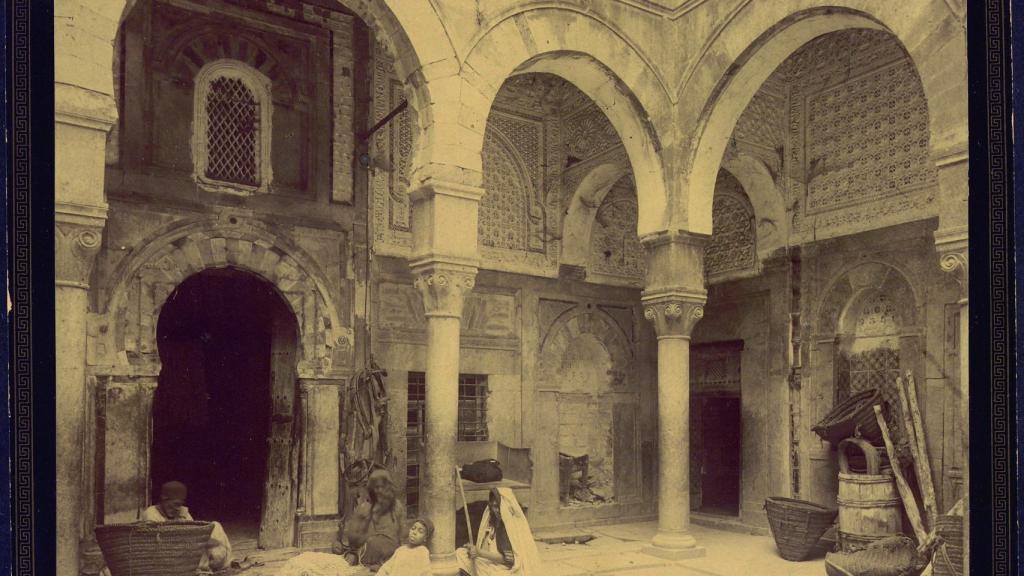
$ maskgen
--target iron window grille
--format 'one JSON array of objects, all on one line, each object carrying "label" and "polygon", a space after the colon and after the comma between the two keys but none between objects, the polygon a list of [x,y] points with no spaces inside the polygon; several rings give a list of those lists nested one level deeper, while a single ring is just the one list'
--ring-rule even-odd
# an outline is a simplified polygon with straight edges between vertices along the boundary
[{"label": "iron window grille", "polygon": [[208,118],[206,134],[207,142],[207,164],[205,174],[208,179],[256,187],[260,185],[258,148],[260,125],[260,103],[254,94],[241,79],[223,76],[212,80],[206,100],[206,111]]},{"label": "iron window grille", "polygon": [[[421,445],[425,436],[425,406],[426,384],[425,374],[421,372],[410,372],[408,376],[408,386],[406,432],[407,459],[406,474],[406,505],[409,516],[417,514],[419,500],[419,485],[422,457]],[[459,380],[457,441],[485,441],[489,439],[489,431],[487,425],[487,401],[489,394],[486,375],[469,375],[461,374]]]}]

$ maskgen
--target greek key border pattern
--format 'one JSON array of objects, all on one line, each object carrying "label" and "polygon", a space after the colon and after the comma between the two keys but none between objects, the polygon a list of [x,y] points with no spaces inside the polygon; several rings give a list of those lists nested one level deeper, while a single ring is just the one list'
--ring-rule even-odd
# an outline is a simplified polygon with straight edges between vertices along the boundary
[{"label": "greek key border pattern", "polygon": [[1011,493],[1013,481],[1010,464],[1010,362],[1011,336],[1008,327],[1010,316],[1008,287],[1013,285],[1008,233],[1008,172],[1010,163],[1005,132],[1010,124],[1007,117],[1007,62],[1004,51],[1010,49],[1006,32],[1009,16],[1005,0],[988,0],[986,8],[986,84],[988,175],[990,267],[989,297],[991,302],[989,336],[991,340],[991,383],[992,547],[992,574],[1011,574],[1011,534],[1014,512],[1011,506]]},{"label": "greek key border pattern", "polygon": [[32,574],[34,570],[33,532],[35,519],[32,439],[33,421],[32,404],[31,301],[31,161],[31,115],[30,0],[12,0],[9,5],[8,41],[10,73],[9,96],[11,104],[9,152],[10,194],[9,234],[11,262],[10,276],[13,305],[9,318],[13,325],[10,352],[11,377],[9,383],[11,430],[10,444],[11,456],[12,568],[16,574]]}]

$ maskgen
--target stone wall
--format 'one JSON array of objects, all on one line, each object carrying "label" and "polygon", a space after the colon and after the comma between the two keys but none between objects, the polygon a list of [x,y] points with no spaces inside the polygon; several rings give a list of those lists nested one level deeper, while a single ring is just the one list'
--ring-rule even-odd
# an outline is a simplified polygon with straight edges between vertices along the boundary
[{"label": "stone wall", "polygon": [[[654,512],[654,440],[656,436],[654,337],[639,313],[639,294],[635,289],[604,287],[580,281],[550,279],[484,270],[479,273],[474,290],[468,296],[462,322],[460,373],[486,375],[489,389],[488,428],[490,438],[512,446],[530,447],[533,466],[532,527],[539,529],[582,523],[600,523],[647,516]],[[406,460],[404,420],[409,372],[424,372],[426,365],[426,333],[421,302],[404,259],[378,258],[373,310],[374,356],[388,371],[387,383],[392,420],[392,444],[401,469]],[[599,506],[562,507],[559,502],[558,452],[586,446],[605,454],[599,470],[616,495],[614,502]],[[579,369],[604,378],[605,387],[581,383]],[[570,426],[573,415],[582,411],[589,415],[585,426]],[[605,426],[593,426],[593,415],[605,415]],[[589,342],[581,347],[572,345],[576,340]]]},{"label": "stone wall", "polygon": [[[105,194],[109,209],[102,245],[92,272],[87,346],[92,422],[87,451],[95,455],[92,491],[100,495],[87,513],[99,521],[129,521],[152,500],[148,463],[152,399],[161,367],[156,331],[165,298],[185,279],[208,268],[232,267],[252,272],[274,285],[299,323],[296,394],[296,410],[305,424],[298,484],[291,488],[299,509],[298,543],[309,546],[323,546],[325,529],[332,539],[334,527],[316,523],[338,513],[339,396],[353,368],[353,278],[349,264],[355,216],[353,210],[354,86],[357,20],[351,14],[304,5],[299,9],[184,0],[139,2],[126,18],[122,28],[123,55],[116,63],[120,118],[108,145]],[[223,59],[240,62],[270,80],[270,126],[269,148],[259,150],[273,173],[268,187],[258,190],[209,189],[197,175],[194,125],[195,77],[204,66]]]},{"label": "stone wall", "polygon": [[[803,368],[800,419],[797,424],[804,466],[800,480],[802,497],[819,502],[832,502],[836,492],[835,449],[808,430],[833,407],[842,367],[836,364],[853,352],[865,319],[870,322],[875,306],[863,313],[863,298],[883,293],[899,316],[897,332],[891,336],[898,355],[898,372],[911,370],[914,374],[940,510],[949,508],[960,496],[960,481],[963,464],[959,430],[959,354],[957,306],[958,285],[934,264],[938,258],[930,237],[934,220],[898,226],[808,245],[804,250],[801,266],[802,324],[803,343],[801,352]],[[900,404],[895,395],[882,390],[890,404]],[[899,434],[899,423],[893,433]]]}]

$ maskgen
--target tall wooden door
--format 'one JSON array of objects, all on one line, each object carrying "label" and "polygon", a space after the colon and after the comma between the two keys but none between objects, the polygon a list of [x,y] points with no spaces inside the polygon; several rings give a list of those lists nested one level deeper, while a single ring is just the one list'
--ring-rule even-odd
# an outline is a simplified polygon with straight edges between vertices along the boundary
[{"label": "tall wooden door", "polygon": [[267,468],[258,544],[261,548],[268,549],[292,546],[294,542],[294,534],[297,486],[298,431],[295,417],[296,411],[295,400],[297,384],[296,361],[296,334],[295,321],[288,310],[275,308],[272,324],[270,376],[271,380],[271,421],[268,439]]}]

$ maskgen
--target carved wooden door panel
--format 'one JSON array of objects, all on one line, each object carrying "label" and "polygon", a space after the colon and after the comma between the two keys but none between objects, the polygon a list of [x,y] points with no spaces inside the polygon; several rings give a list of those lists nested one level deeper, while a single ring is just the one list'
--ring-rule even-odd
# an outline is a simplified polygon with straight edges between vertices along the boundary
[{"label": "carved wooden door panel", "polygon": [[268,549],[293,546],[297,487],[297,467],[296,458],[299,452],[295,400],[297,383],[296,364],[296,337],[293,319],[286,310],[275,314],[272,323],[270,375],[271,381],[271,421],[268,439],[267,470],[258,543],[261,548]]}]

